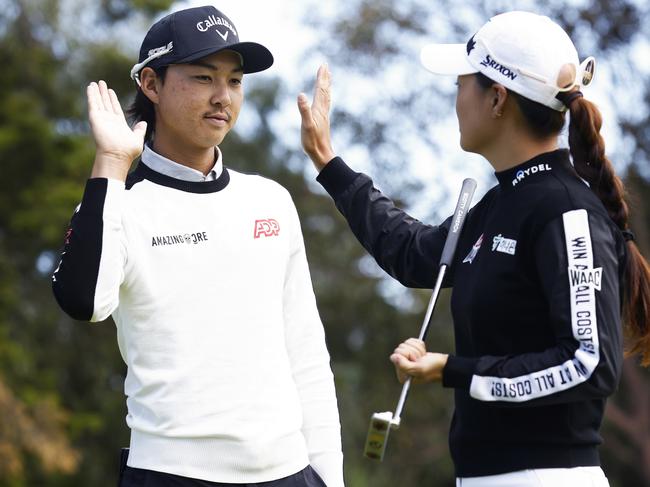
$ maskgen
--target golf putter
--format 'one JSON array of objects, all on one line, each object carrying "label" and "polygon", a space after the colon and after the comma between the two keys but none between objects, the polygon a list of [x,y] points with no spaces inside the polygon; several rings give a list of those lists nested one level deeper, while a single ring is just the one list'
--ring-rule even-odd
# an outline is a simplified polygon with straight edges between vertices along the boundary
[{"label": "golf putter", "polygon": [[[476,186],[476,181],[470,178],[464,180],[440,260],[437,278],[422,325],[419,336],[419,340],[425,340],[431,318],[442,284],[447,268],[451,265],[458,241]],[[375,460],[382,461],[385,453],[388,437],[391,429],[398,429],[401,421],[401,416],[411,383],[410,376],[404,383],[394,415],[391,411],[376,413],[372,415],[364,449],[364,456]]]}]

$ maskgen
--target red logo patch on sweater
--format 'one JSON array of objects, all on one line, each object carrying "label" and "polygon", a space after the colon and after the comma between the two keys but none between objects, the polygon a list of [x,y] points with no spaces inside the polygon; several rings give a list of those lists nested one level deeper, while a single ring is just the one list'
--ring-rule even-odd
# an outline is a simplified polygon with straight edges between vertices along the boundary
[{"label": "red logo patch on sweater", "polygon": [[280,226],[278,222],[274,219],[260,219],[255,221],[254,234],[254,240],[263,236],[265,237],[278,236],[280,231]]}]

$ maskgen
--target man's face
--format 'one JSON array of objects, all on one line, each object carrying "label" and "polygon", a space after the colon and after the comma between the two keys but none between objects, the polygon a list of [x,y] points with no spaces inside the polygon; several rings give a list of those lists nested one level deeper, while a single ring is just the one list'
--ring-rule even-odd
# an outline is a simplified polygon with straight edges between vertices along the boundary
[{"label": "man's face", "polygon": [[243,89],[242,85],[243,73],[240,57],[236,52],[226,50],[211,55],[189,64],[169,65],[164,82],[157,82],[158,96],[156,106],[156,140],[163,138],[169,143],[193,150],[208,149],[220,144],[235,124],[243,101]]}]

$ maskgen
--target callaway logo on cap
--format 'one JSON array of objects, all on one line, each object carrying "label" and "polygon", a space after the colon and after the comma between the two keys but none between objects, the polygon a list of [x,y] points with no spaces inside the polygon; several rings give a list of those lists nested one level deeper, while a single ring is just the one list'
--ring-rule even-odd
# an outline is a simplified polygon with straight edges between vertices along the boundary
[{"label": "callaway logo on cap", "polygon": [[273,63],[273,57],[269,50],[260,44],[252,42],[240,42],[237,30],[229,18],[212,6],[204,6],[177,11],[162,18],[150,28],[141,45],[138,63],[134,65],[131,71],[131,76],[139,85],[139,73],[145,67],[155,68],[175,64],[188,63],[226,49],[239,53],[242,59],[244,73],[253,73],[268,69]]},{"label": "callaway logo on cap", "polygon": [[562,28],[547,17],[523,11],[514,11],[494,16],[465,44],[433,44],[424,47],[421,52],[421,62],[429,71],[439,74],[465,75],[479,72],[496,82],[527,98],[559,111],[566,111],[566,105],[556,97],[559,93],[586,86],[592,82],[596,60],[590,56],[581,65],[574,45]]}]

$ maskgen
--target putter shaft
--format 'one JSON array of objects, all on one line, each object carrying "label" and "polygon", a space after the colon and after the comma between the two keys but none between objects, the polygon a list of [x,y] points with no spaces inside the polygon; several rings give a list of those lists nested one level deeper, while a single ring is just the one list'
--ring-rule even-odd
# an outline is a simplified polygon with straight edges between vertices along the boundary
[{"label": "putter shaft", "polygon": [[[447,269],[447,265],[443,264],[440,267],[438,275],[434,289],[430,298],[426,314],[420,331],[419,338],[421,340],[425,340],[430,321],[442,284]],[[401,420],[401,416],[411,383],[411,377],[409,377],[403,385],[402,389],[395,412],[393,416],[393,423],[399,424]]]},{"label": "putter shaft", "polygon": [[[419,336],[419,340],[425,340],[433,310],[437,301],[447,267],[451,265],[463,225],[470,206],[471,200],[477,184],[473,179],[469,178],[464,181],[441,256],[437,278],[422,325]],[[382,461],[385,452],[388,436],[390,429],[399,427],[401,420],[401,416],[411,384],[411,376],[404,383],[394,415],[389,412],[379,413],[374,413],[371,419],[364,452],[365,456],[372,459]]]}]

